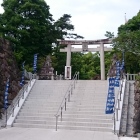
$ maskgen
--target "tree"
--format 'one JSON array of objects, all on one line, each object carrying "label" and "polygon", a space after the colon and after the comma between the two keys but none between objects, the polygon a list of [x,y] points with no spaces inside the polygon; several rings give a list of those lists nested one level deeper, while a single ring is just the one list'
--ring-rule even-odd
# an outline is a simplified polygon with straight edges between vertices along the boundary
[{"label": "tree", "polygon": [[0,16],[2,20],[1,19],[1,24],[0,29],[2,32],[2,36],[10,41],[11,41],[13,47],[14,53],[19,63],[22,63],[23,60],[26,60],[26,63],[32,65],[33,58],[33,54],[37,53],[41,56],[51,53],[52,49],[52,42],[54,42],[53,32],[54,28],[52,24],[53,20],[52,16],[49,11],[49,7],[45,2],[44,0],[4,0],[2,5],[4,9],[4,13]]},{"label": "tree", "polygon": [[123,50],[125,53],[125,60],[126,72],[131,73],[135,73],[139,72],[140,64],[140,59],[139,61],[140,53],[140,40],[139,42],[140,34],[140,12],[138,12],[138,14],[128,21],[125,25],[121,25],[118,29],[118,35],[117,37],[113,39],[113,43],[114,49],[116,52],[122,53]]},{"label": "tree", "polygon": [[73,39],[82,38],[83,40],[83,36],[77,35],[76,33],[68,32],[70,31],[74,31],[74,25],[71,24],[71,20],[69,19],[71,19],[71,15],[65,14],[63,16],[59,18],[55,23],[54,21],[55,30],[55,34],[58,40],[59,39],[64,39],[68,38],[69,39]]},{"label": "tree", "polygon": [[[56,21],[53,20],[52,16],[49,11],[49,7],[45,2],[44,0],[4,0],[2,5],[5,11],[4,13],[0,15],[1,22],[0,25],[0,31],[2,32],[2,36],[10,41],[12,45],[11,45],[19,65],[24,61],[26,61],[25,66],[28,70],[32,70],[33,58],[34,53],[38,53],[39,59],[40,66],[39,64],[40,68],[45,56],[52,53],[54,61],[56,64],[53,63],[56,70],[58,70],[61,74],[64,70],[66,54],[60,53],[60,48],[66,47],[64,46],[60,46],[57,41],[57,39],[62,39],[71,38],[75,39],[79,38],[83,38],[83,37],[72,32],[74,30],[74,26],[71,23],[71,16],[67,14],[65,14]],[[52,43],[55,43],[57,47],[53,47]]]},{"label": "tree", "polygon": [[108,38],[114,38],[114,32],[111,33],[110,31],[106,31],[105,37],[106,36]]},{"label": "tree", "polygon": [[114,47],[119,48],[117,49],[128,51],[136,54],[140,53],[140,44],[139,40],[140,34],[140,12],[138,12],[138,14],[128,21],[125,25],[121,25],[118,29],[118,35],[114,40]]},{"label": "tree", "polygon": [[[67,14],[65,14],[56,21],[54,23],[55,30],[54,33],[55,38],[58,39],[64,40],[65,39],[76,39],[80,38],[80,39],[82,38],[83,40],[83,37],[77,34],[72,32],[73,30],[74,32],[74,25],[71,24],[71,16]],[[56,69],[57,70],[59,74],[64,74],[64,71],[66,63],[66,53],[62,53],[61,54],[60,49],[68,46],[64,45],[60,45],[57,41],[56,39],[55,43],[55,47],[53,49],[53,55],[52,59],[54,60],[53,65],[54,69]],[[77,58],[82,54],[80,53],[72,53],[72,66],[73,64],[72,71],[74,72],[78,70],[77,67],[77,62],[74,60],[78,60]]]},{"label": "tree", "polygon": [[83,54],[82,58],[81,56],[81,63],[79,63],[77,64],[81,66],[80,71],[80,79],[92,79],[94,76],[99,75],[100,75],[100,63],[99,54],[97,53],[92,54],[91,52],[90,52],[86,54]]}]

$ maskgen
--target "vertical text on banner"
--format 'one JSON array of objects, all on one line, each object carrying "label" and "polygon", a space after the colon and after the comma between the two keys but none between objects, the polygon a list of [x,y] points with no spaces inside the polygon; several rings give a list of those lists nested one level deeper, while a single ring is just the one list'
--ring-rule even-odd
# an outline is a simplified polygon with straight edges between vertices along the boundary
[{"label": "vertical text on banner", "polygon": [[114,77],[110,77],[109,79],[109,83],[108,94],[107,98],[106,107],[105,113],[108,114],[112,114],[114,111],[115,98],[114,89],[115,78]]}]

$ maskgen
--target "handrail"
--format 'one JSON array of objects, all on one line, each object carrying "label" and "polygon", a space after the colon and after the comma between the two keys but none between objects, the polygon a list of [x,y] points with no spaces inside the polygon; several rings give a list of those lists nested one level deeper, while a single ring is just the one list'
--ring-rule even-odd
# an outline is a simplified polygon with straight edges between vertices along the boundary
[{"label": "handrail", "polygon": [[[64,105],[65,107],[65,112],[66,110],[66,102],[67,98],[65,97],[68,97],[68,101],[70,101],[70,92],[72,96],[72,91],[74,87],[75,89],[75,80],[79,80],[79,72],[75,72],[75,73],[69,86],[65,94],[59,107],[55,115],[54,115],[56,118],[56,132],[57,130],[57,125],[59,114],[61,114],[61,122],[62,120],[62,112]],[[61,109],[61,113],[60,111]]]},{"label": "handrail", "polygon": [[[36,75],[31,73],[30,78],[29,76],[30,79],[27,85],[26,83],[20,90],[17,95],[14,99],[11,104],[8,108],[7,110],[6,108],[6,120],[5,121],[6,123],[5,128],[7,125],[8,116],[9,118],[11,114],[13,118],[14,116],[14,111],[16,106],[18,105],[19,108],[19,103],[22,97],[23,100],[24,98],[24,92],[27,91],[28,91],[28,87],[32,85],[31,84],[32,79],[35,79]],[[27,71],[26,73],[28,73]]]},{"label": "handrail", "polygon": [[[116,109],[118,111],[119,108],[120,110],[120,105],[119,104],[121,103],[118,102],[119,94],[121,94],[123,81],[120,82],[121,84],[120,83],[121,87],[120,85],[119,90],[116,97],[114,108],[114,114],[113,118],[114,122],[114,135],[116,132],[116,120],[118,120],[118,112],[116,115]],[[118,104],[118,109],[117,107]],[[121,98],[121,95],[120,96]]]},{"label": "handrail", "polygon": [[24,92],[27,91],[28,91],[28,87],[32,85],[31,84],[32,79],[35,79],[36,75],[37,74],[32,74],[32,77],[31,75],[30,80],[27,85],[24,85],[21,90],[22,92],[23,93],[19,96],[17,101],[13,104],[12,103],[13,107],[12,110],[13,110],[11,114],[13,114],[13,118],[14,116],[14,110],[17,104],[18,104],[18,108],[19,106],[19,102],[21,98],[24,99]]},{"label": "handrail", "polygon": [[12,103],[13,109],[12,107],[11,115],[12,113],[12,117],[14,117],[14,111],[16,106],[18,105],[19,108],[19,101],[22,99],[20,98],[24,99],[24,92],[27,91],[28,91],[28,87],[31,86],[31,80],[32,80],[31,78],[27,85],[24,85],[21,90],[22,94],[21,92],[21,95],[19,95],[18,100],[14,103]]},{"label": "handrail", "polygon": [[116,132],[116,125],[117,127],[116,123],[119,124],[116,122],[120,121],[119,118],[120,112],[121,114],[122,104],[124,104],[120,102],[123,101],[123,97],[125,96],[122,96],[122,92],[123,93],[125,89],[125,85],[124,82],[126,82],[124,78],[123,80],[122,78],[119,90],[116,97],[114,108],[114,117],[113,115],[114,123],[113,121],[114,125],[114,135]]},{"label": "handrail", "polygon": [[123,82],[121,80],[120,84],[121,82],[120,86],[121,85],[119,88],[119,90],[116,97],[115,101],[114,110],[114,117],[113,115],[114,119],[113,117],[114,123],[113,121],[114,125],[114,135],[116,132],[116,121],[118,121],[118,105],[117,107],[118,103],[119,93],[121,94],[122,88],[121,90]]},{"label": "handrail", "polygon": [[[66,92],[60,105],[56,114],[57,115],[63,102],[69,90],[69,88],[71,85],[72,81],[73,82],[72,80]],[[72,79],[73,81],[74,79],[74,78],[77,74],[77,73],[76,71]]]}]

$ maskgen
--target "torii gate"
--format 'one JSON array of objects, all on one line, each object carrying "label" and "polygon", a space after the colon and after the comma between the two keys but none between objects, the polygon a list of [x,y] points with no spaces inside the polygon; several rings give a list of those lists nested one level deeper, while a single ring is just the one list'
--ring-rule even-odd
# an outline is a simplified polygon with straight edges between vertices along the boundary
[{"label": "torii gate", "polygon": [[[60,44],[64,44],[68,46],[67,47],[63,49],[60,49],[60,52],[67,52],[67,56],[65,70],[65,79],[71,79],[71,52],[98,52],[96,51],[100,52],[100,60],[101,76],[101,80],[105,80],[105,72],[104,55],[104,51],[110,51],[113,49],[111,48],[104,47],[104,44],[112,44],[112,40],[111,39],[107,39],[93,40],[58,40],[60,39],[56,40],[60,42]],[[95,48],[88,48],[88,45],[100,45],[99,47]],[[82,48],[75,48],[70,46],[73,45],[82,45]]]}]

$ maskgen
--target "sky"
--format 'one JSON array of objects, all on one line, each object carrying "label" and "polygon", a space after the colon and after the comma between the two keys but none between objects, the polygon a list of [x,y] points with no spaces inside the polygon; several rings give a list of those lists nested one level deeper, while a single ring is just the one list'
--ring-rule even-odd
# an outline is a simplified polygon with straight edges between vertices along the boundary
[{"label": "sky", "polygon": [[[50,7],[50,12],[55,20],[59,19],[63,14],[69,14],[72,16],[71,21],[75,28],[74,33],[81,35],[87,40],[101,39],[105,38],[104,33],[105,35],[106,31],[114,32],[115,35],[117,35],[117,30],[119,26],[125,23],[125,12],[127,20],[131,19],[133,16],[137,15],[137,14],[140,9],[140,1],[138,0],[45,0],[46,2]],[[2,13],[4,9],[0,6],[0,13]],[[2,3],[2,0],[0,0],[0,4]]]}]

